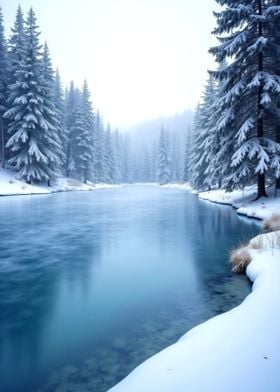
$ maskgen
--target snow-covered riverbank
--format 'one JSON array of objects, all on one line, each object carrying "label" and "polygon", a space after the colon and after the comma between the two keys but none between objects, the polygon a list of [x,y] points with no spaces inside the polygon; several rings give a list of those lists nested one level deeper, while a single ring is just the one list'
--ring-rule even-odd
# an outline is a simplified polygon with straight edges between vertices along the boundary
[{"label": "snow-covered riverbank", "polygon": [[[200,199],[220,204],[230,205],[237,209],[238,214],[253,218],[262,219],[270,218],[274,214],[280,214],[280,193],[277,198],[274,195],[274,190],[272,189],[268,191],[268,197],[253,201],[256,197],[256,187],[247,187],[243,190],[236,190],[232,192],[227,192],[224,190],[213,190],[199,193],[198,195]],[[161,187],[165,188],[172,188],[190,191],[196,193],[189,184],[173,183],[175,184],[168,184]]]},{"label": "snow-covered riverbank", "polygon": [[75,191],[92,191],[102,189],[115,188],[120,187],[119,185],[105,184],[84,184],[74,179],[62,177],[58,178],[52,185],[51,187],[40,185],[29,185],[22,181],[17,180],[15,177],[15,173],[9,170],[0,169],[0,196],[26,195],[39,194],[46,194],[58,192]]},{"label": "snow-covered riverbank", "polygon": [[274,214],[280,214],[280,197],[274,197],[274,191],[269,192],[269,197],[253,201],[256,197],[256,189],[253,187],[248,187],[244,190],[236,190],[230,193],[223,190],[215,190],[207,192],[199,193],[199,198],[205,200],[216,203],[223,204],[231,205],[237,209],[237,213],[243,215],[253,218],[261,219],[265,219],[270,217]]},{"label": "snow-covered riverbank", "polygon": [[265,392],[278,392],[280,388],[280,341],[279,337],[280,325],[280,314],[279,310],[280,294],[280,231],[275,237],[276,241],[272,240],[274,233],[259,235],[258,243],[263,245],[261,249],[250,249],[252,260],[247,269],[247,275],[253,283],[252,293],[247,297],[241,305],[231,311],[211,319],[188,332],[179,341],[148,360],[134,370],[126,379],[110,390],[112,392],[141,392],[145,391],[162,392],[225,392]]}]

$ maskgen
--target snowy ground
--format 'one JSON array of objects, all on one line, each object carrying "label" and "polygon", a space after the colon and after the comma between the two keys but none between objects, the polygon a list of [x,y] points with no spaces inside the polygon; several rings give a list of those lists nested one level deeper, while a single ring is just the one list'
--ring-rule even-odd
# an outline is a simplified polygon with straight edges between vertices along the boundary
[{"label": "snowy ground", "polygon": [[271,193],[268,198],[262,198],[256,201],[252,201],[256,198],[256,189],[253,187],[249,187],[244,190],[237,190],[230,193],[226,192],[223,190],[217,190],[205,192],[199,194],[199,198],[213,202],[231,205],[237,209],[237,213],[240,214],[255,218],[262,219],[268,218],[277,213],[280,214],[280,197],[275,197]]},{"label": "snowy ground", "polygon": [[189,184],[185,183],[169,183],[171,184],[166,184],[161,186],[161,187],[166,188],[170,188],[186,190],[191,191],[193,190],[191,186]]},{"label": "snowy ground", "polygon": [[55,192],[74,191],[90,191],[102,189],[114,188],[119,187],[119,185],[103,184],[84,184],[74,179],[67,178],[63,177],[59,178],[53,183],[51,187],[41,186],[29,185],[22,181],[16,180],[14,172],[7,170],[0,169],[0,196],[19,195],[46,194]]},{"label": "snowy ground", "polygon": [[263,244],[261,250],[254,249],[250,250],[253,259],[247,269],[247,274],[253,283],[253,290],[240,306],[224,314],[211,319],[188,332],[179,341],[148,360],[141,365],[119,384],[110,390],[110,392],[202,392],[280,392],[280,313],[279,309],[280,297],[280,232],[276,234],[272,233],[262,235],[251,241]]}]

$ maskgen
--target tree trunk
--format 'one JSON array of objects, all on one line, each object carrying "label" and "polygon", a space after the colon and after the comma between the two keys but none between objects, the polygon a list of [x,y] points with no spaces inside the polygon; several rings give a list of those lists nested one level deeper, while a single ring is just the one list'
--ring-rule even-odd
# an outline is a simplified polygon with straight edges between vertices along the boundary
[{"label": "tree trunk", "polygon": [[265,183],[265,174],[259,174],[258,177],[258,189],[257,196],[256,200],[257,200],[262,197],[267,197]]},{"label": "tree trunk", "polygon": [[5,169],[5,143],[4,130],[3,121],[1,117],[0,118],[0,125],[1,141],[1,148],[2,152],[1,150],[2,156],[2,168]]},{"label": "tree trunk", "polygon": [[275,197],[279,196],[278,195],[278,191],[280,188],[280,178],[276,178],[275,181]]},{"label": "tree trunk", "polygon": [[[264,136],[264,127],[262,115],[262,105],[261,103],[263,91],[263,85],[262,82],[258,88],[258,104],[257,113],[258,117],[257,124],[257,135],[260,142],[261,144],[261,141]],[[265,173],[260,173],[259,175],[258,173],[257,190],[257,196],[256,200],[262,197],[267,197],[265,185]],[[258,70],[259,72],[263,72],[263,53],[259,51],[258,60]],[[258,29],[258,33],[259,37],[262,37],[263,33],[263,29],[262,22],[259,22]],[[262,16],[262,0],[258,0],[258,14]]]},{"label": "tree trunk", "polygon": [[[280,176],[279,178],[275,178],[275,197],[277,197],[278,191],[280,188]],[[275,141],[280,144],[280,127],[278,126],[277,128],[276,126],[276,130]]]}]

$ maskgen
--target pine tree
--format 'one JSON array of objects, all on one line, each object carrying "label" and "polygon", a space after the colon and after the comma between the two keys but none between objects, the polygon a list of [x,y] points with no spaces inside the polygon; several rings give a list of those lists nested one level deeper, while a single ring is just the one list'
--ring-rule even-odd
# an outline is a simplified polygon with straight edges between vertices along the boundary
[{"label": "pine tree", "polygon": [[151,181],[153,182],[157,182],[157,169],[158,153],[158,149],[157,142],[155,139],[153,142],[151,153]]},{"label": "pine tree", "polygon": [[50,88],[46,83],[42,74],[42,58],[41,47],[39,41],[39,33],[35,15],[31,7],[27,17],[25,33],[24,51],[22,54],[22,60],[18,62],[18,68],[15,73],[16,78],[16,82],[9,86],[9,92],[8,101],[10,108],[5,112],[4,116],[8,121],[8,133],[11,135],[7,143],[7,147],[11,150],[11,157],[8,162],[19,170],[18,177],[25,180],[30,183],[40,181],[49,181],[57,175],[55,168],[60,162],[55,150],[60,147],[55,136],[55,128],[53,107],[49,97],[49,92]]},{"label": "pine tree", "polygon": [[5,153],[6,133],[7,129],[6,128],[6,123],[3,116],[7,108],[6,102],[7,96],[8,71],[8,67],[7,46],[6,41],[4,33],[4,26],[2,10],[0,6],[0,157],[2,160],[2,167],[5,168]]},{"label": "pine tree", "polygon": [[103,179],[105,183],[113,184],[117,182],[116,175],[116,169],[115,152],[113,147],[112,138],[110,127],[108,123],[106,134],[105,132],[104,147],[104,162],[103,160],[104,168],[104,179]]},{"label": "pine tree", "polygon": [[66,101],[65,120],[66,132],[67,136],[66,159],[66,176],[68,177],[74,172],[76,168],[76,164],[74,156],[74,147],[75,129],[74,125],[75,121],[75,112],[78,104],[79,96],[73,82],[73,80],[70,85],[70,88],[66,95]]},{"label": "pine tree", "polygon": [[98,110],[97,110],[95,118],[94,130],[93,141],[93,174],[94,182],[97,183],[101,183],[105,182],[104,163],[104,141],[105,137],[104,133],[103,122],[100,114]]},{"label": "pine tree", "polygon": [[62,149],[62,154],[61,158],[62,166],[62,173],[65,174],[66,172],[67,153],[68,137],[68,133],[66,127],[66,115],[65,100],[61,81],[58,69],[56,70],[54,84],[54,102],[56,110],[58,122],[58,135]]},{"label": "pine tree", "polygon": [[178,182],[180,177],[179,157],[179,149],[178,138],[175,132],[173,132],[171,149],[171,153],[172,171],[172,181],[174,182]]},{"label": "pine tree", "polygon": [[[25,23],[24,16],[22,12],[20,5],[17,10],[15,21],[13,26],[11,30],[12,33],[8,42],[9,71],[8,76],[8,87],[14,85],[17,81],[17,74],[21,69],[21,62],[24,58],[26,42],[25,29]],[[7,144],[8,138],[12,136],[12,131],[10,128],[8,136],[8,131],[7,129],[5,140],[5,145]],[[10,151],[6,148],[5,154],[8,159],[11,157]],[[8,99],[8,94],[11,88],[8,88],[7,95],[7,101]],[[8,101],[6,110],[10,108]]]},{"label": "pine tree", "polygon": [[188,183],[190,180],[190,158],[191,154],[192,138],[191,128],[189,126],[185,139],[184,159],[183,176],[182,180],[183,182],[184,183]]},{"label": "pine tree", "polygon": [[131,144],[130,137],[127,133],[124,138],[122,152],[122,182],[127,183],[132,183],[133,181],[132,159],[131,148]]},{"label": "pine tree", "polygon": [[48,138],[54,141],[52,144],[52,152],[57,158],[49,163],[52,167],[53,172],[57,174],[62,171],[63,162],[65,162],[65,155],[63,149],[63,141],[61,137],[62,130],[61,127],[61,118],[58,106],[56,105],[55,94],[55,82],[54,73],[50,56],[49,48],[46,42],[44,48],[42,66],[42,74],[44,81],[46,91],[45,92],[45,103],[47,103],[47,108],[45,118],[48,119],[50,126],[45,131]]},{"label": "pine tree", "polygon": [[168,157],[167,146],[166,136],[163,127],[161,130],[159,142],[159,146],[157,174],[157,178],[160,185],[163,185],[169,183],[171,178],[170,166],[170,162]]},{"label": "pine tree", "polygon": [[204,93],[202,102],[197,109],[194,121],[193,132],[193,150],[191,158],[191,165],[192,169],[191,182],[195,189],[200,190],[208,189],[212,186],[211,176],[209,176],[208,167],[213,158],[213,139],[216,131],[215,127],[215,123],[213,123],[213,110],[216,100],[216,87],[212,76],[210,76],[207,82]]},{"label": "pine tree", "polygon": [[280,119],[279,108],[280,76],[280,69],[278,63],[280,48],[279,31],[274,27],[279,25],[280,19],[280,8],[278,1],[256,0],[247,1],[215,0],[224,7],[221,12],[215,14],[217,19],[217,27],[214,32],[218,36],[221,43],[210,50],[221,64],[228,57],[233,59],[223,70],[219,70],[214,73],[215,77],[225,81],[222,98],[220,104],[224,110],[224,114],[221,120],[223,127],[231,130],[234,138],[232,161],[231,166],[236,169],[230,180],[235,182],[236,186],[243,184],[245,179],[257,177],[258,192],[257,199],[266,195],[265,178],[271,169],[277,178],[280,174],[280,147],[273,134],[273,129]]},{"label": "pine tree", "polygon": [[121,182],[121,155],[120,157],[121,152],[120,141],[120,137],[118,129],[116,129],[113,136],[113,148],[115,159],[115,183],[118,184]]},{"label": "pine tree", "polygon": [[82,93],[81,93],[79,102],[76,108],[74,125],[75,131],[75,146],[76,144],[75,152],[76,156],[75,160],[76,164],[76,170],[83,179],[84,182],[86,183],[92,175],[93,165],[93,153],[94,131],[94,116],[92,106],[90,99],[90,94],[87,83],[88,82],[84,81]]}]

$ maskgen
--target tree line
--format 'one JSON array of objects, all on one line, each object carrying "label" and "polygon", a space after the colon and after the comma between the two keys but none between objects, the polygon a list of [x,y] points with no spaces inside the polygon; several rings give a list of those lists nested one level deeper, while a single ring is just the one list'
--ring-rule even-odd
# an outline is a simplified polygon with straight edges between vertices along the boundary
[{"label": "tree line", "polygon": [[6,164],[11,168],[17,171],[17,177],[29,183],[46,182],[50,184],[57,176],[65,175],[73,177],[85,182],[90,181],[95,182],[118,183],[121,179],[120,147],[122,138],[117,131],[112,132],[109,125],[105,129],[102,118],[99,112],[92,109],[91,96],[86,80],[80,90],[71,82],[70,86],[64,91],[58,70],[54,72],[47,43],[42,46],[40,42],[40,33],[35,14],[32,8],[28,11],[26,19],[19,5],[9,39],[5,39],[2,9],[0,12],[0,120],[1,136],[0,140],[2,167]]},{"label": "tree line", "polygon": [[39,28],[34,11],[30,9],[25,17],[19,5],[9,39],[5,39],[2,9],[0,9],[0,111],[1,139],[0,139],[2,167],[6,165],[17,172],[17,177],[29,183],[47,182],[50,186],[52,180],[59,176],[73,177],[83,182],[108,183],[158,182],[164,184],[173,181],[183,181],[183,158],[180,139],[174,134],[162,128],[160,137],[152,142],[139,144],[134,143],[133,136],[121,134],[116,130],[112,132],[109,125],[105,128],[99,111],[93,109],[89,88],[86,80],[80,90],[71,82],[69,87],[64,90],[58,70],[54,71],[48,44],[41,45]]},{"label": "tree line", "polygon": [[229,191],[249,185],[257,184],[257,198],[267,196],[267,187],[275,184],[276,190],[280,188],[280,29],[280,8],[279,1],[267,0],[216,0],[219,5],[223,6],[221,12],[216,12],[217,26],[214,31],[219,41],[218,45],[210,49],[218,64],[217,70],[210,72],[209,79],[204,91],[202,103],[198,105],[192,130],[189,139],[188,151],[185,162],[185,181],[189,181],[197,190],[204,190],[214,188],[223,188]]}]

